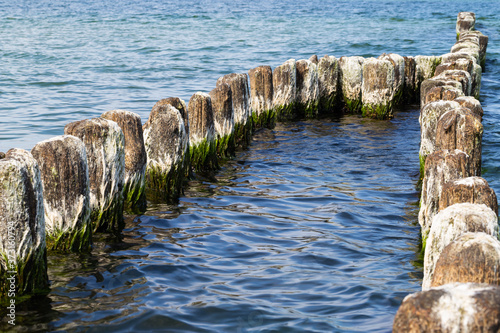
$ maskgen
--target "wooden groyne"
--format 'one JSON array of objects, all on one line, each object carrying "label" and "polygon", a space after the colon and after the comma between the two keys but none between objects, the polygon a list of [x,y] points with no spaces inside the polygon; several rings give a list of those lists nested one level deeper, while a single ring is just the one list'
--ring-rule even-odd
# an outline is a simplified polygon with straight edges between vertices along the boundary
[{"label": "wooden groyne", "polygon": [[497,196],[481,176],[481,158],[483,127],[481,122],[483,111],[478,100],[488,38],[474,29],[475,17],[474,13],[464,12],[457,15],[457,41],[449,53],[442,56],[432,78],[423,81],[420,92],[421,110],[420,118],[421,132],[420,163],[422,182],[419,217],[421,228],[424,257],[423,291],[409,295],[405,298],[396,315],[393,326],[393,332],[498,332],[500,327],[500,250]]},{"label": "wooden groyne", "polygon": [[273,128],[276,122],[348,113],[378,119],[391,119],[396,106],[421,101],[422,146],[420,154],[423,179],[421,222],[426,248],[455,254],[441,264],[435,251],[429,260],[427,278],[434,287],[431,276],[439,275],[439,281],[457,282],[438,274],[432,274],[456,259],[471,240],[467,238],[448,252],[434,221],[437,217],[469,221],[473,215],[486,224],[471,228],[465,226],[454,234],[458,239],[462,233],[484,231],[475,244],[486,242],[495,250],[498,236],[496,196],[480,176],[482,124],[482,108],[477,100],[488,38],[470,28],[470,14],[459,13],[458,40],[450,53],[440,56],[403,56],[391,53],[374,58],[325,56],[299,60],[291,59],[276,67],[260,66],[243,73],[228,74],[219,78],[210,93],[198,92],[192,96],[188,104],[176,97],[165,98],[155,103],[144,126],[139,115],[129,111],[115,110],[104,113],[98,118],[82,120],[67,125],[62,136],[38,143],[30,152],[15,148],[0,156],[0,178],[4,186],[0,188],[0,251],[1,303],[13,299],[7,291],[14,285],[14,296],[47,291],[46,251],[80,252],[89,251],[92,245],[92,234],[96,232],[120,232],[123,220],[123,211],[138,213],[145,211],[147,202],[175,202],[182,193],[186,180],[197,175],[216,172],[223,160],[234,156],[236,149],[248,147],[254,131],[264,127]]}]

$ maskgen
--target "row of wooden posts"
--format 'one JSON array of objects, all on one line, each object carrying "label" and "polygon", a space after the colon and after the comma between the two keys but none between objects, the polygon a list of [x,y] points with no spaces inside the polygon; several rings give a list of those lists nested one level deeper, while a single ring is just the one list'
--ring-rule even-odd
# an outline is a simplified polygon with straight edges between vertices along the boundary
[{"label": "row of wooden posts", "polygon": [[439,70],[451,81],[462,83],[450,70],[463,65],[457,55],[467,52],[472,62],[467,62],[470,84],[463,93],[478,96],[480,87],[481,67],[486,49],[485,38],[479,33],[471,32],[466,42],[474,44],[479,39],[479,53],[457,47],[450,55],[405,57],[394,54],[384,54],[377,58],[348,57],[336,58],[328,55],[320,59],[313,55],[309,60],[289,60],[272,70],[268,65],[251,69],[248,74],[228,74],[218,79],[215,88],[207,94],[199,92],[193,95],[188,104],[178,98],[162,99],[154,105],[147,121],[143,125],[140,117],[133,112],[118,110],[106,112],[99,117],[70,123],[65,127],[63,135],[38,143],[30,152],[20,149],[11,149],[5,154],[0,154],[0,291],[4,299],[11,285],[5,279],[16,275],[16,295],[45,292],[48,287],[46,251],[77,252],[91,250],[93,232],[119,232],[123,221],[123,211],[143,212],[147,201],[166,202],[174,201],[181,195],[185,180],[194,173],[215,171],[219,166],[219,162],[234,155],[235,149],[249,145],[254,130],[263,127],[272,128],[276,121],[325,116],[334,113],[353,113],[380,119],[391,118],[393,107],[398,104],[415,102],[430,78]]},{"label": "row of wooden posts", "polygon": [[393,326],[393,332],[496,332],[500,330],[500,250],[498,218],[498,204],[496,194],[481,175],[481,149],[483,130],[482,122],[483,110],[477,98],[480,76],[479,65],[484,62],[488,38],[474,29],[475,15],[469,12],[463,12],[458,15],[457,26],[457,41],[449,54],[443,55],[441,64],[437,67],[433,77],[423,82],[421,86],[421,111],[420,115],[421,135],[420,158],[421,164],[422,188],[418,218],[421,228],[424,259],[422,291],[407,296],[398,310]]}]

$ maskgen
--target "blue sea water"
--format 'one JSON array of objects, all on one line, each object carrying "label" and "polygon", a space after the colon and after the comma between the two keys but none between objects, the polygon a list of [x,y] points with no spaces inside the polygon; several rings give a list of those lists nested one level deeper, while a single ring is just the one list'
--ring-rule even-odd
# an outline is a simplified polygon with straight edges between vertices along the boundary
[{"label": "blue sea water", "polygon": [[[376,121],[350,116],[283,124],[256,134],[251,146],[221,168],[215,179],[191,181],[178,205],[150,205],[142,216],[128,216],[120,239],[96,234],[92,253],[83,255],[48,255],[51,292],[18,306],[16,328],[8,325],[3,311],[0,331],[43,332],[390,332],[395,314],[404,296],[421,289],[417,193],[419,132],[417,105],[398,110],[391,121]],[[72,121],[99,116],[102,112],[119,108],[139,113],[144,122],[156,100],[176,95],[187,101],[194,92],[212,90],[218,77],[231,72],[243,72],[260,65],[276,66],[291,58],[309,58],[312,54],[341,56],[358,55],[369,57],[391,52],[406,55],[438,55],[447,53],[455,41],[456,14],[461,11],[475,11],[478,29],[490,37],[481,99],[484,109],[483,176],[496,191],[500,192],[500,130],[496,124],[500,122],[499,1],[351,1],[168,1],[10,1],[0,0],[0,152],[13,147],[31,149],[37,142],[63,133],[64,125]]]}]

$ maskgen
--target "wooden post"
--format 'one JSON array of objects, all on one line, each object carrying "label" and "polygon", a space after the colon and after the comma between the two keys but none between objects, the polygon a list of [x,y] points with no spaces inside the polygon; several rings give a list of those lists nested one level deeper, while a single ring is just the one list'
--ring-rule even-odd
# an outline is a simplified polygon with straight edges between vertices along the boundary
[{"label": "wooden post", "polygon": [[274,128],[275,124],[275,116],[273,108],[273,76],[271,66],[260,66],[253,69],[249,70],[248,75],[249,75],[250,87],[251,107],[254,127],[257,129],[265,127],[270,128]]},{"label": "wooden post", "polygon": [[296,62],[294,59],[290,59],[283,64],[275,68],[273,72],[273,107],[276,115],[276,119],[280,121],[287,120],[293,120],[296,116],[295,112],[296,98],[296,85],[297,79]]},{"label": "wooden post", "polygon": [[234,113],[233,109],[231,88],[227,83],[222,83],[212,90],[210,93],[212,104],[212,108],[214,116],[214,127],[216,135],[217,144],[217,154],[219,158],[224,158],[234,156],[235,150],[234,121]]},{"label": "wooden post", "polygon": [[125,169],[125,143],[124,136],[122,131],[116,122],[100,118],[78,121],[66,125],[64,130],[65,134],[75,136],[82,140],[86,149],[89,175],[91,219],[95,231],[116,231],[121,229],[123,222],[123,185]]},{"label": "wooden post", "polygon": [[252,124],[252,117],[249,102],[249,94],[247,74],[238,74],[232,73],[219,78],[217,81],[217,86],[223,83],[226,83],[230,85],[231,89],[233,105],[235,126],[235,142],[243,148],[248,146],[251,141],[253,125]]},{"label": "wooden post", "polygon": [[46,237],[47,248],[51,250],[81,252],[90,251],[92,243],[92,224],[90,218],[89,176],[86,151],[84,143],[77,137],[69,135],[56,137],[39,143],[33,147],[32,152],[33,156],[37,161],[40,168],[43,190],[43,199],[45,215]]},{"label": "wooden post", "polygon": [[318,71],[316,64],[308,60],[303,59],[296,62],[296,72],[297,70],[296,79],[296,113],[299,118],[312,118],[318,116],[319,94]]},{"label": "wooden post", "polygon": [[217,145],[215,136],[214,121],[211,98],[207,93],[197,92],[191,98],[188,105],[188,111],[190,122],[189,143],[190,141],[190,159],[191,167],[196,171],[210,171],[218,168],[217,153]]},{"label": "wooden post", "polygon": [[364,58],[356,56],[352,57],[341,57],[339,61],[340,75],[340,87],[344,106],[343,107],[344,111],[348,113],[360,113],[362,105],[362,96],[363,66]]},{"label": "wooden post", "polygon": [[408,295],[404,300],[395,317],[393,325],[393,333],[438,332],[494,332],[498,330],[498,319],[500,315],[500,288],[481,284],[457,284],[447,285]]},{"label": "wooden post", "polygon": [[184,126],[184,121],[180,111],[170,104],[162,103],[156,103],[152,110],[148,119],[143,128],[145,146],[148,159],[146,171],[146,193],[148,200],[155,201],[164,201],[175,202],[178,198],[182,191],[183,180],[189,169],[189,138]]},{"label": "wooden post", "polygon": [[361,97],[362,103],[361,110],[364,117],[379,119],[388,119],[393,117],[393,111],[392,109],[394,101],[396,80],[394,67],[391,61],[373,58],[369,58],[364,60],[363,64]]},{"label": "wooden post", "polygon": [[142,124],[141,119],[139,115],[129,111],[119,110],[114,110],[103,113],[100,117],[116,122],[121,129],[124,135],[125,145],[125,162],[124,185],[124,205],[125,209],[133,213],[137,213],[144,212],[146,208],[145,187],[145,176],[147,161],[147,157],[144,144]]},{"label": "wooden post", "polygon": [[436,264],[431,282],[431,287],[436,287],[450,283],[458,282],[465,283],[482,283],[500,285],[500,242],[495,238],[490,235],[480,232],[473,233],[466,233],[459,237],[444,248],[439,257]]},{"label": "wooden post", "polygon": [[470,171],[470,160],[468,155],[462,151],[458,150],[439,150],[427,156],[425,163],[424,175],[422,185],[422,190],[420,202],[420,209],[418,218],[422,231],[422,238],[425,248],[425,243],[430,229],[433,222],[433,218],[438,212],[439,199],[441,195],[443,185],[450,181],[471,176]]},{"label": "wooden post", "polygon": [[498,216],[498,204],[497,197],[493,189],[489,187],[488,183],[484,178],[478,177],[468,177],[452,181],[444,184],[442,190],[439,200],[439,211],[440,211],[456,203],[465,203],[484,204],[493,210]]},{"label": "wooden post", "polygon": [[29,152],[21,149],[10,149],[0,163],[0,192],[0,298],[4,303],[17,297],[28,294],[48,292],[49,283],[47,273],[47,265],[45,231],[42,182],[40,172],[36,161]]},{"label": "wooden post", "polygon": [[468,109],[464,108],[456,108],[443,114],[438,121],[436,131],[436,149],[458,149],[464,151],[470,158],[470,175],[481,176],[481,160],[483,127],[479,118]]},{"label": "wooden post", "polygon": [[469,232],[484,232],[498,239],[498,219],[496,213],[486,206],[482,204],[459,203],[448,207],[438,213],[433,219],[428,238],[425,246],[424,263],[424,273],[422,285],[423,290],[430,288],[436,263],[444,248],[463,234]]},{"label": "wooden post", "polygon": [[319,60],[318,67],[319,104],[319,114],[331,114],[337,111],[339,99],[339,75],[340,77],[339,69],[339,60],[333,56],[326,55]]}]

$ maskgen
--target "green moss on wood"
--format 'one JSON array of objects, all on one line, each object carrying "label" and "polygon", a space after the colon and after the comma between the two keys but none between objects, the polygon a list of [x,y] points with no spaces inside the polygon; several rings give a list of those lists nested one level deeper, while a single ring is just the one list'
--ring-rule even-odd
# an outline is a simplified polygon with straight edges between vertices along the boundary
[{"label": "green moss on wood", "polygon": [[362,116],[365,117],[382,120],[383,119],[389,119],[393,117],[392,108],[391,102],[387,104],[364,104],[361,109],[362,111]]},{"label": "green moss on wood", "polygon": [[361,109],[362,103],[361,99],[352,100],[344,96],[343,98],[344,102],[345,108],[347,111],[347,113],[360,113]]},{"label": "green moss on wood", "polygon": [[231,134],[217,138],[216,143],[217,155],[219,159],[223,159],[233,157],[235,154],[235,139],[234,132]]},{"label": "green moss on wood", "polygon": [[91,211],[90,217],[93,227],[93,232],[113,232],[121,230],[123,226],[123,212],[124,204],[123,197],[121,196],[118,198],[116,198],[110,202],[108,206],[103,209],[98,208]]},{"label": "green moss on wood", "polygon": [[192,169],[198,172],[203,171],[209,171],[218,169],[217,150],[217,144],[215,140],[211,141],[204,139],[202,142],[194,146],[191,146],[189,150],[190,152],[190,163]]},{"label": "green moss on wood", "polygon": [[336,112],[338,108],[338,100],[336,95],[330,95],[332,96],[324,97],[320,98],[318,106],[318,112],[322,114],[332,114]]},{"label": "green moss on wood", "polygon": [[274,107],[275,116],[277,121],[289,121],[294,119],[297,117],[295,111],[295,103],[291,103],[287,105],[279,105]]},{"label": "green moss on wood", "polygon": [[252,114],[254,129],[265,128],[273,129],[275,127],[276,121],[276,115],[275,111],[271,109],[272,110],[267,110],[263,111],[260,115],[257,115],[254,111]]},{"label": "green moss on wood", "polygon": [[65,232],[59,230],[46,234],[46,243],[48,251],[69,252],[87,252],[91,250],[92,242],[92,229],[89,225],[85,225],[80,229],[72,230]]},{"label": "green moss on wood", "polygon": [[[14,276],[16,289],[15,296],[16,302],[26,300],[28,295],[43,295],[49,293],[49,284],[47,272],[47,260],[46,249],[40,252],[35,255],[33,248],[31,248],[24,262],[19,256],[16,261],[18,263],[12,271],[16,273],[11,273],[10,266],[8,270],[2,265],[0,265],[0,304],[7,304],[10,300],[9,294],[10,282],[6,279]],[[8,262],[8,257],[6,253],[0,253],[6,263]]]},{"label": "green moss on wood", "polygon": [[253,120],[250,116],[247,121],[246,124],[235,124],[234,132],[236,145],[241,147],[244,148],[249,146],[251,141],[253,130]]},{"label": "green moss on wood", "polygon": [[130,183],[126,184],[124,188],[124,210],[133,214],[138,213],[144,213],[146,206],[145,187],[145,182],[139,181],[140,182]]},{"label": "green moss on wood", "polygon": [[179,163],[175,165],[167,172],[164,171],[157,167],[150,167],[146,172],[146,196],[148,200],[155,202],[176,202],[182,193],[182,189],[185,177],[189,169],[189,154],[187,154]]},{"label": "green moss on wood", "polygon": [[311,102],[309,103],[296,103],[295,108],[295,113],[297,117],[302,118],[300,117],[311,118],[316,118],[318,114],[318,102]]}]

